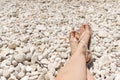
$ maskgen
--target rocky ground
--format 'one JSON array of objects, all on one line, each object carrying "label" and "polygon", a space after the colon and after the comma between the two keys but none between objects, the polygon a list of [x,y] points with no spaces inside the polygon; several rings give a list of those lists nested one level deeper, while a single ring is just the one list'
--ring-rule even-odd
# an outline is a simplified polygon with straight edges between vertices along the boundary
[{"label": "rocky ground", "polygon": [[81,24],[84,23],[90,23],[93,31],[93,32],[90,51],[91,50],[93,54],[93,63],[90,68],[91,72],[95,75],[96,80],[120,80],[120,2],[117,0],[106,0],[108,1],[102,0],[92,0],[87,1],[85,0],[84,1],[78,0],[0,0],[0,80],[55,80],[55,77],[59,70],[69,58],[70,57],[69,34],[71,30],[74,26],[74,28],[78,29]]}]

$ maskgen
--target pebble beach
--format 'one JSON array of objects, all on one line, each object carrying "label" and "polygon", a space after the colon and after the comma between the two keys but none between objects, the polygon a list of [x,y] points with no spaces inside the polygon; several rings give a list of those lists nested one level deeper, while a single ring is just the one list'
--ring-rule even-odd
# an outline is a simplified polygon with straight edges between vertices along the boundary
[{"label": "pebble beach", "polygon": [[79,0],[0,0],[0,80],[54,80],[59,71],[68,60],[69,60],[71,51],[69,41],[69,34],[72,28],[79,29],[82,24],[89,23],[91,27],[92,31],[90,50],[92,54],[92,62],[88,66],[91,72],[94,76],[96,80],[120,80],[120,0],[83,0],[85,1]]}]

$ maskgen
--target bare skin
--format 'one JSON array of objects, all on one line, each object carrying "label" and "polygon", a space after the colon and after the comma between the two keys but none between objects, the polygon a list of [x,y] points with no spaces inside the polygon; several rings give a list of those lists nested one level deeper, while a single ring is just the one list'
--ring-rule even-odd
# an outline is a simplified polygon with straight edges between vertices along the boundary
[{"label": "bare skin", "polygon": [[83,25],[81,29],[79,35],[78,33],[73,31],[72,33],[71,31],[70,37],[70,41],[72,53],[72,55],[70,59],[60,71],[56,78],[56,80],[94,80],[93,76],[92,75],[88,69],[87,70],[86,64],[87,60],[86,62],[86,53],[88,45],[89,40],[91,35],[91,31],[89,25]]},{"label": "bare skin", "polygon": [[[79,33],[75,31],[73,30],[75,29],[72,30],[70,34],[70,39],[72,35],[73,37],[74,35],[74,39],[70,40],[71,54],[71,55],[75,53],[73,52],[75,52],[77,48],[79,43],[79,39],[82,39],[83,36],[81,36],[84,31],[84,25],[82,25],[80,30],[78,31],[81,33]],[[92,57],[92,55],[90,51],[86,51],[86,55],[87,53],[86,58],[86,63],[89,63]]]}]

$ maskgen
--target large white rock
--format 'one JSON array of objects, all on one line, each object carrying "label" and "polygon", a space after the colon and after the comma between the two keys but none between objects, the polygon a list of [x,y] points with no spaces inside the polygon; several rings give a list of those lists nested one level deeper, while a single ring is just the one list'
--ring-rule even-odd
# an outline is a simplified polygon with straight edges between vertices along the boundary
[{"label": "large white rock", "polygon": [[18,53],[14,55],[15,60],[18,62],[23,62],[25,59],[25,54],[21,52],[22,53]]}]

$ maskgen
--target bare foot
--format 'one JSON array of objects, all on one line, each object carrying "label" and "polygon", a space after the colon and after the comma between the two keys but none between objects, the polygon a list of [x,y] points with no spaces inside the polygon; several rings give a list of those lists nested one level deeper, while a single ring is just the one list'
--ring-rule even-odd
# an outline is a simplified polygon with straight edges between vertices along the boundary
[{"label": "bare foot", "polygon": [[84,27],[82,26],[81,25],[80,33],[77,32],[73,29],[70,34],[70,44],[71,50],[71,54],[74,54],[77,48],[79,43],[79,39],[84,31]]},{"label": "bare foot", "polygon": [[[74,32],[74,28],[71,32],[70,35],[70,44],[71,50],[71,54],[74,54],[78,47],[79,46],[80,48],[81,44],[80,46],[81,42],[80,44],[81,41],[83,46],[83,44],[88,47],[88,43],[90,43],[86,41],[90,40],[89,38],[91,35],[91,31],[89,25],[82,25],[80,29],[80,32],[79,33],[75,31]],[[87,63],[90,62],[92,56],[89,51],[87,51],[86,60]],[[89,35],[89,36],[88,37],[88,35]],[[85,38],[86,37],[88,38]],[[87,40],[87,39],[88,39],[89,40]]]},{"label": "bare foot", "polygon": [[92,33],[91,32],[90,26],[86,24],[85,26],[84,24],[84,29],[85,29],[81,36],[79,40],[79,42],[77,50],[81,49],[81,53],[82,51],[83,53],[87,51],[88,50],[88,46],[90,38]]}]

